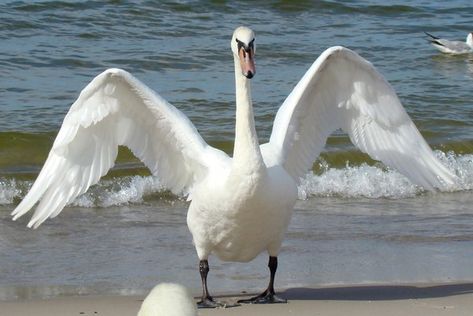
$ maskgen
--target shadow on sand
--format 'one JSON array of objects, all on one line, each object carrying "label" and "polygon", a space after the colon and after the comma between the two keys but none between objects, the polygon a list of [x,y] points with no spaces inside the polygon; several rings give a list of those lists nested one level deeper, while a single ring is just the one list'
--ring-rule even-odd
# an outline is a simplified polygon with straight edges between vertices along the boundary
[{"label": "shadow on sand", "polygon": [[447,284],[431,286],[387,285],[348,286],[342,287],[312,288],[293,288],[280,292],[281,296],[289,300],[337,300],[360,301],[370,301],[393,300],[413,299],[434,298],[473,293],[473,283],[464,283],[462,284]]}]

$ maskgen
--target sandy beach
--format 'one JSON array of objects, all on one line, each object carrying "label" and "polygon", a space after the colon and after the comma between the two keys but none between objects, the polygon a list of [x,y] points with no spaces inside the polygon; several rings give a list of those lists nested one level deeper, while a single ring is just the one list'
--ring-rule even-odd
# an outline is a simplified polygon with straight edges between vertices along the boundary
[{"label": "sandy beach", "polygon": [[[408,315],[471,315],[473,308],[473,283],[457,283],[451,284],[393,285],[375,285],[303,288],[292,288],[284,291],[280,294],[288,300],[288,304],[262,305],[246,305],[223,309],[199,310],[199,315],[270,315],[274,316],[285,315]],[[65,297],[50,299],[21,300],[0,302],[0,316],[18,316],[29,315],[42,316],[97,315],[108,316],[123,316],[136,315],[144,297],[132,296],[80,296],[78,297]],[[239,296],[219,296],[220,300],[231,303],[240,298]]]}]

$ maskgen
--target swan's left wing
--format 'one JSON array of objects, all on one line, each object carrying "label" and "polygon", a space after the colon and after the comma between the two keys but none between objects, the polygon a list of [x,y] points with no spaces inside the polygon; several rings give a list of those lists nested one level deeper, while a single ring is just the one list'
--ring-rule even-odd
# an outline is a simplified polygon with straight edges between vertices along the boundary
[{"label": "swan's left wing", "polygon": [[399,171],[415,183],[431,190],[435,188],[446,188],[454,183],[456,176],[438,160],[405,111],[392,87],[370,63],[351,50],[341,47],[333,47],[326,50],[314,63],[287,98],[277,113],[269,143],[261,145],[265,161],[282,164],[296,182],[309,170],[323,148],[329,135],[339,128],[347,132],[352,142],[362,151],[374,158]]}]

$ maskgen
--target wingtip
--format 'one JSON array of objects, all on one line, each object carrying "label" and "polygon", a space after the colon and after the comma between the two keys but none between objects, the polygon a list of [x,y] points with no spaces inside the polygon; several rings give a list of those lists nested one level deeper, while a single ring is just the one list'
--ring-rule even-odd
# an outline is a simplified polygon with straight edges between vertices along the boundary
[{"label": "wingtip", "polygon": [[454,174],[449,170],[448,177],[446,176],[441,179],[442,184],[443,188],[442,186],[443,191],[454,191],[457,187],[458,183],[460,182],[460,178],[455,174]]},{"label": "wingtip", "polygon": [[[27,212],[20,212],[20,210],[16,209],[10,214],[12,217],[12,221],[17,221],[20,217],[26,213]],[[34,219],[31,219],[27,225],[28,228],[31,228],[36,229],[39,225],[36,224]]]},{"label": "wingtip", "polygon": [[15,221],[23,215],[24,215],[25,212],[21,212],[19,208],[19,207],[15,208],[10,214],[11,217],[12,215],[12,220]]},{"label": "wingtip", "polygon": [[439,39],[439,37],[437,37],[429,33],[424,31],[425,34],[430,37],[434,39]]},{"label": "wingtip", "polygon": [[46,215],[35,212],[35,213],[30,220],[27,225],[29,229],[30,228],[37,229],[48,217],[48,215]]},{"label": "wingtip", "polygon": [[33,229],[37,229],[41,224],[44,220],[41,220],[33,218],[28,222],[27,227]]},{"label": "wingtip", "polygon": [[439,174],[437,174],[437,176],[438,184],[434,187],[439,191],[444,192],[448,192],[456,190],[458,187],[459,182],[460,184],[460,179],[457,174],[456,174],[442,163],[439,164],[441,164],[441,168],[439,168]]}]

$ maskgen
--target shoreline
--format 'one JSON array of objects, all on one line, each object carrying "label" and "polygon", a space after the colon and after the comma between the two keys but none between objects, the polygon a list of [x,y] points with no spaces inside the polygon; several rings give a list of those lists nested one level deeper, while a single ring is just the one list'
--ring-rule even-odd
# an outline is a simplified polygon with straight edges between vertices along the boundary
[{"label": "shoreline", "polygon": [[[424,283],[418,284],[347,285],[323,287],[299,287],[283,290],[279,294],[288,300],[288,304],[258,305],[244,305],[223,309],[209,309],[199,310],[199,315],[242,315],[246,316],[257,315],[270,315],[274,316],[285,315],[341,315],[348,314],[358,316],[371,314],[378,315],[470,315],[473,308],[473,283]],[[107,296],[95,295],[87,296],[68,296],[45,299],[24,299],[0,301],[0,310],[2,315],[17,316],[23,315],[50,316],[85,315],[120,316],[136,315],[140,307],[145,295]],[[214,297],[230,304],[243,297],[243,295],[223,294]],[[245,294],[244,297],[248,297],[252,294]]]}]

